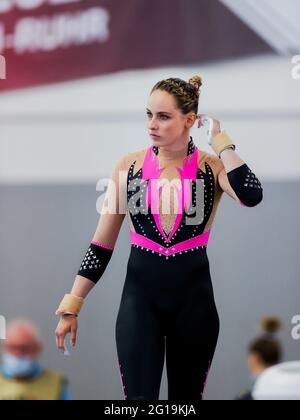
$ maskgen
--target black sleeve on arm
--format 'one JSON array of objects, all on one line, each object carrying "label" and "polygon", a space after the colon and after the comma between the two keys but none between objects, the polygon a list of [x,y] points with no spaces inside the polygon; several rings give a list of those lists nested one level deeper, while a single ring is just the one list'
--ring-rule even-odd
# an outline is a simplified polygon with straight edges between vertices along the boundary
[{"label": "black sleeve on arm", "polygon": [[248,166],[247,164],[243,164],[243,165],[237,168],[232,170],[227,173],[228,180],[232,188],[244,206],[253,207],[257,205],[262,201],[263,197],[263,190],[260,182],[258,179]]},{"label": "black sleeve on arm", "polygon": [[113,249],[109,249],[106,247],[99,246],[91,243],[89,249],[88,249],[77,274],[90,280],[96,284],[102,276],[111,258],[113,253]]}]

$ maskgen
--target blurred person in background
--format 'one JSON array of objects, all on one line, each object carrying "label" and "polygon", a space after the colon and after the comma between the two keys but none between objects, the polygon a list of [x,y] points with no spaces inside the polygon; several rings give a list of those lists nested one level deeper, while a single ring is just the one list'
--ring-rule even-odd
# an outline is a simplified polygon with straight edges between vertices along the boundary
[{"label": "blurred person in background", "polygon": [[62,375],[43,368],[39,363],[39,359],[43,349],[39,332],[36,326],[28,320],[22,319],[17,319],[10,322],[7,328],[6,338],[3,342],[2,357],[2,364],[0,368],[0,400],[70,400],[67,380]]},{"label": "blurred person in background", "polygon": [[253,400],[252,390],[257,380],[263,372],[267,369],[280,363],[282,359],[282,348],[277,336],[278,331],[281,329],[282,325],[280,319],[276,317],[266,316],[261,319],[260,326],[263,334],[250,343],[248,350],[247,364],[250,375],[251,388],[236,398],[236,400]]},{"label": "blurred person in background", "polygon": [[252,394],[254,400],[300,400],[300,361],[291,361],[289,362],[281,363],[265,370],[259,377],[254,386]]}]

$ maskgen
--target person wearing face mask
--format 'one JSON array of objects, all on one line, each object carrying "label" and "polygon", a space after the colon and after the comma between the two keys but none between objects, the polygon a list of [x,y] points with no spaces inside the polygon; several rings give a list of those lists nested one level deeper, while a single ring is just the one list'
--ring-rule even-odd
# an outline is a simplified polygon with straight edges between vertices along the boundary
[{"label": "person wearing face mask", "polygon": [[37,328],[29,321],[22,319],[16,319],[9,324],[7,330],[6,339],[3,343],[2,360],[2,364],[0,367],[0,400],[70,400],[67,380],[62,375],[43,368],[40,364],[39,359],[43,348]]},{"label": "person wearing face mask", "polygon": [[281,321],[276,317],[266,316],[261,319],[260,326],[262,333],[259,337],[250,343],[248,351],[247,365],[250,373],[249,380],[251,388],[236,398],[236,400],[253,400],[253,389],[257,381],[266,370],[280,363],[282,358],[282,348],[280,343],[276,336],[281,327]]}]

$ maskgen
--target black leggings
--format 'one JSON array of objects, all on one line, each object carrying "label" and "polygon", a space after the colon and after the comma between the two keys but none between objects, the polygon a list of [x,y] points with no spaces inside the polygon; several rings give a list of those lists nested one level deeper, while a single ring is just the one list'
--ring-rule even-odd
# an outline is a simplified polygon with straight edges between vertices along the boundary
[{"label": "black leggings", "polygon": [[118,358],[124,396],[128,400],[158,400],[166,350],[166,364],[168,384],[168,400],[202,400],[207,377],[215,351],[219,333],[219,319],[215,303],[208,260],[205,247],[166,259],[164,256],[132,246],[127,268],[127,272],[116,323],[116,339]]}]

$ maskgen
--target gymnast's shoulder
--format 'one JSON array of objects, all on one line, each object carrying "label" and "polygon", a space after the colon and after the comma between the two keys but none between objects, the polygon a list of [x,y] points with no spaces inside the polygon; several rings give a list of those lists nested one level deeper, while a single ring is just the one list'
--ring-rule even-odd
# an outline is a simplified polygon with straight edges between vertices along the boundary
[{"label": "gymnast's shoulder", "polygon": [[218,175],[220,172],[224,167],[224,165],[221,159],[215,154],[210,153],[203,150],[199,150],[198,161],[198,167],[199,167],[204,170],[205,168],[205,163],[206,163],[210,166],[212,170],[215,175]]},{"label": "gymnast's shoulder", "polygon": [[136,168],[141,167],[147,151],[147,148],[146,148],[135,151],[125,154],[120,156],[117,160],[115,165],[116,169],[121,170],[126,170],[128,171],[133,164],[134,164]]}]

